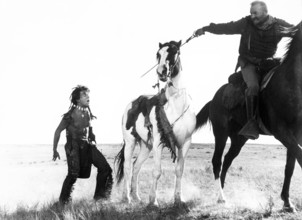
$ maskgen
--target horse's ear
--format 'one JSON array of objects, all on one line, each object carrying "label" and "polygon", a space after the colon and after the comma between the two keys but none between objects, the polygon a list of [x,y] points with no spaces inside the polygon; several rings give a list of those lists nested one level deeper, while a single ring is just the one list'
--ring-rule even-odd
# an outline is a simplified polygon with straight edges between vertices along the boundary
[{"label": "horse's ear", "polygon": [[163,46],[163,44],[159,43],[159,48],[161,49]]},{"label": "horse's ear", "polygon": [[180,48],[182,43],[181,39],[177,44],[178,48]]}]

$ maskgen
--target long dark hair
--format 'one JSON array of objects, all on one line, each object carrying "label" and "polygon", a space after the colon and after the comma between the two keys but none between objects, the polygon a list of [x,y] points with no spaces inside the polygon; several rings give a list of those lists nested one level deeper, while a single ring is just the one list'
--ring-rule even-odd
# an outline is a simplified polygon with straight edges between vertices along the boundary
[{"label": "long dark hair", "polygon": [[[70,98],[71,105],[70,103],[69,111],[67,112],[71,112],[76,108],[77,104],[77,100],[81,99],[80,98],[80,94],[82,91],[86,92],[90,92],[89,88],[85,86],[81,85],[78,85],[71,90],[73,90],[71,94],[69,100]],[[88,105],[88,109],[90,114],[91,119],[96,119],[96,116],[93,115],[89,106]]]}]

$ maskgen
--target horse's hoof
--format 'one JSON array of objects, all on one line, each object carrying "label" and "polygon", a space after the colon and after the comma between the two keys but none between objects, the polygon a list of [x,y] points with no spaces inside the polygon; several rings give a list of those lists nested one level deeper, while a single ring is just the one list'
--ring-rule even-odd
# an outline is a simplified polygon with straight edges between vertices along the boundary
[{"label": "horse's hoof", "polygon": [[149,203],[146,208],[149,210],[158,210],[159,206],[158,208],[158,204],[150,203]]},{"label": "horse's hoof", "polygon": [[218,204],[226,204],[226,200],[223,198],[219,198],[217,201]]},{"label": "horse's hoof", "polygon": [[141,200],[139,196],[132,196],[132,201],[136,203],[142,202],[141,201]]},{"label": "horse's hoof", "polygon": [[186,203],[180,200],[175,200],[174,203],[175,206],[181,206],[186,205]]},{"label": "horse's hoof", "polygon": [[132,199],[133,203],[137,204],[142,203],[141,199],[133,199],[133,201]]},{"label": "horse's hoof", "polygon": [[121,203],[125,203],[130,204],[132,203],[131,199],[126,197],[124,197],[121,199]]},{"label": "horse's hoof", "polygon": [[183,210],[188,213],[190,211],[188,206],[185,202],[181,201],[175,201],[174,203],[174,207],[176,207],[180,210]]},{"label": "horse's hoof", "polygon": [[65,204],[61,202],[58,201],[54,203],[51,207],[52,210],[61,211],[65,208],[66,204]]},{"label": "horse's hoof", "polygon": [[154,206],[158,207],[159,205],[158,200],[155,198],[149,198],[149,204],[150,206]]},{"label": "horse's hoof", "polygon": [[283,206],[283,211],[285,212],[292,213],[296,213],[296,210],[294,206]]}]

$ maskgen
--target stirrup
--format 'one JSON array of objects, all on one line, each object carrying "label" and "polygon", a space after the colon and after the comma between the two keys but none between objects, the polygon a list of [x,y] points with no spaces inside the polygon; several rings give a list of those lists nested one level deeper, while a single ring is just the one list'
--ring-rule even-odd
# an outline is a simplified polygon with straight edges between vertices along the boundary
[{"label": "stirrup", "polygon": [[259,128],[256,120],[254,119],[252,119],[248,121],[245,125],[238,133],[240,135],[244,136],[249,139],[256,140],[254,139],[258,139],[259,135]]}]

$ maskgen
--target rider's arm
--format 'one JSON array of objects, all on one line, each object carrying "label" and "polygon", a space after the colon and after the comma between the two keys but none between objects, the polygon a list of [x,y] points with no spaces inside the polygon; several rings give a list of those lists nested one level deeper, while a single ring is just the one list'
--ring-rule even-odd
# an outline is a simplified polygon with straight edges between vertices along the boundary
[{"label": "rider's arm", "polygon": [[243,18],[237,21],[234,21],[226,23],[222,23],[218,24],[212,23],[208,26],[206,26],[202,28],[204,31],[209,32],[215,34],[229,34],[227,35],[236,34],[241,34],[245,27],[247,22],[246,18]]}]

